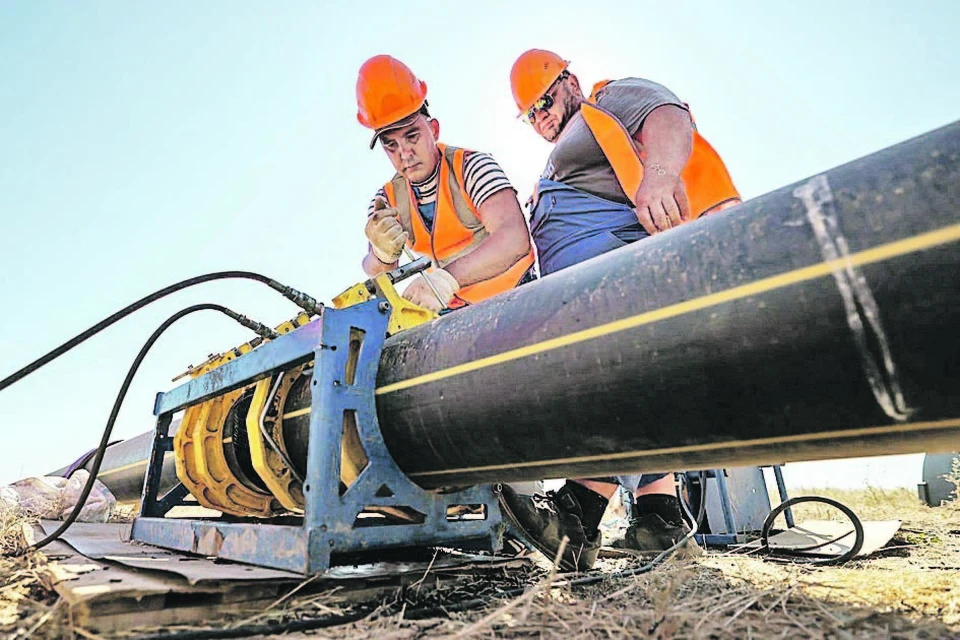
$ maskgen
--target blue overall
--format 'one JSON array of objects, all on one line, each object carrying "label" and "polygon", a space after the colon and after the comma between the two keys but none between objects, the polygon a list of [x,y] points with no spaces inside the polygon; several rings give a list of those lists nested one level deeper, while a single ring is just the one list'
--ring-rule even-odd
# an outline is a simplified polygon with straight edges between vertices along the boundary
[{"label": "blue overall", "polygon": [[[531,233],[539,256],[540,272],[544,276],[649,236],[639,223],[633,208],[598,197],[558,182],[540,179],[537,189],[537,198],[530,220]],[[669,475],[665,473],[619,476],[615,480],[632,493],[636,490]],[[609,478],[595,478],[601,481],[609,481]]]}]

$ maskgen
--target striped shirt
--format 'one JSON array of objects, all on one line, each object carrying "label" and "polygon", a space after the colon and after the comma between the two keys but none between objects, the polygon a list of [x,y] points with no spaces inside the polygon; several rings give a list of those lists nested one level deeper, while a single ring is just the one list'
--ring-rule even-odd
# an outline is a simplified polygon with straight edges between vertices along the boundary
[{"label": "striped shirt", "polygon": [[[496,160],[487,153],[477,152],[466,152],[463,169],[465,191],[477,209],[492,195],[504,189],[514,189]],[[411,185],[417,199],[418,207],[427,224],[428,228],[432,227],[439,182],[440,162],[438,162],[433,174],[422,183],[415,183]],[[387,199],[385,191],[382,187],[368,205],[367,216],[372,215],[376,198]]]}]

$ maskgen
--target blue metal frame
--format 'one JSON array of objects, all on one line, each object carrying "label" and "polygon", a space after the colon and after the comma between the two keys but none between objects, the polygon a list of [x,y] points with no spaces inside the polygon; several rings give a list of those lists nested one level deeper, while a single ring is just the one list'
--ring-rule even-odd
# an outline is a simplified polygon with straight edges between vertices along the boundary
[{"label": "blue metal frame", "polygon": [[[712,478],[717,482],[718,492],[725,528],[729,533],[698,533],[694,536],[698,543],[704,546],[728,546],[747,542],[754,532],[737,532],[738,528],[734,514],[724,469],[708,470],[707,479]],[[761,469],[766,466],[770,466],[773,470],[779,496],[780,502],[786,501],[788,496],[781,465],[761,465]],[[788,528],[792,528],[794,524],[792,511],[788,507],[784,513]],[[705,485],[702,489],[701,499],[706,500],[706,488]]]},{"label": "blue metal frame", "polygon": [[[479,486],[447,494],[427,492],[408,479],[392,459],[379,432],[374,395],[376,376],[390,312],[387,302],[375,299],[343,310],[325,309],[323,317],[167,393],[158,395],[155,407],[157,431],[144,488],[141,515],[133,524],[133,539],[153,545],[307,574],[321,573],[330,567],[332,555],[388,548],[436,545],[498,549],[501,518],[496,493],[488,486]],[[301,526],[268,524],[263,521],[229,523],[218,520],[182,520],[162,517],[183,498],[183,489],[174,489],[162,498],[157,495],[164,452],[172,450],[172,439],[165,434],[173,412],[313,359],[314,367],[304,515]],[[340,494],[340,452],[346,413],[352,413],[369,462],[352,485]],[[422,524],[380,524],[376,526],[358,526],[358,516],[368,507],[406,507],[424,515]],[[447,508],[454,505],[483,505],[484,519],[447,519]],[[350,351],[351,330],[363,336],[352,385],[345,378]],[[392,495],[377,496],[384,484]]]},{"label": "blue metal frame", "polygon": [[[735,521],[724,469],[714,469],[707,472],[706,479],[712,478],[717,482],[718,492],[725,529],[729,533],[697,533],[694,537],[701,546],[726,546],[746,542],[746,536],[737,532],[737,527]],[[701,489],[701,500],[707,500],[707,490],[705,484]]]},{"label": "blue metal frame", "polygon": [[[772,465],[773,472],[778,490],[779,498],[781,502],[785,502],[789,499],[781,465]],[[793,528],[795,524],[791,508],[787,507],[784,511],[785,520],[788,528]]]}]

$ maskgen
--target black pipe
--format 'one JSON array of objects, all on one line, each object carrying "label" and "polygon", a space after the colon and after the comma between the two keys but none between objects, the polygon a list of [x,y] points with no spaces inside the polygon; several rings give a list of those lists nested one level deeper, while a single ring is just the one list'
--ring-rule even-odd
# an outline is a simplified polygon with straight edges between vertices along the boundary
[{"label": "black pipe", "polygon": [[960,123],[953,124],[706,218],[612,252],[390,338],[381,359],[376,397],[384,440],[401,468],[424,487],[645,471],[704,468],[927,451],[955,451],[960,434],[960,270]]},{"label": "black pipe", "polygon": [[[154,432],[150,431],[109,446],[104,456],[98,477],[121,503],[139,503],[148,461],[155,436]],[[174,456],[171,451],[164,460],[160,493],[164,494],[177,484]],[[46,474],[53,476],[69,476],[72,464]],[[93,455],[76,468],[82,468],[91,471],[93,462]],[[179,427],[180,419],[172,421],[168,434],[173,435]]]},{"label": "black pipe", "polygon": [[382,430],[391,454],[414,480],[428,487],[537,478],[724,466],[955,449],[960,427],[960,123],[956,123],[730,209],[604,255],[388,339],[381,361],[376,402]]}]

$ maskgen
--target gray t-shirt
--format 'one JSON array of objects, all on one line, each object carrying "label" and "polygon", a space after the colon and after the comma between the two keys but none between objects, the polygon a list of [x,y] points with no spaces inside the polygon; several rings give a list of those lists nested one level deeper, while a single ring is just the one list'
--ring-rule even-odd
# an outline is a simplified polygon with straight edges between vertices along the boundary
[{"label": "gray t-shirt", "polygon": [[[623,191],[613,170],[583,119],[579,111],[567,124],[557,141],[542,175],[546,179],[553,180],[602,198],[622,204],[632,205],[632,201]],[[635,135],[640,129],[646,117],[656,108],[668,104],[687,109],[686,105],[666,87],[648,80],[637,78],[627,78],[609,83],[601,92],[597,104],[617,117],[631,135]]]}]

